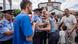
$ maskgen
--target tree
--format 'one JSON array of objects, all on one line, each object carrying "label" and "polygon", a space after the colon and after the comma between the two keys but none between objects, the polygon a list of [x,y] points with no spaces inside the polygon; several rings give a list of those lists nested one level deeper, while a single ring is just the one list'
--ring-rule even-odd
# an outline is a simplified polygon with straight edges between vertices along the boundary
[{"label": "tree", "polygon": [[14,12],[14,16],[16,16],[22,11],[20,9],[16,9]]}]

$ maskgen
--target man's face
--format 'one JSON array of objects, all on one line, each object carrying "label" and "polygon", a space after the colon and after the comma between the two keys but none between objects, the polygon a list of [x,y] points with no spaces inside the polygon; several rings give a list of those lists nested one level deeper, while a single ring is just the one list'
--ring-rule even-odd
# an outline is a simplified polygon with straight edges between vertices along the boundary
[{"label": "man's face", "polygon": [[42,12],[40,10],[39,12],[38,10],[37,15],[42,16]]},{"label": "man's face", "polygon": [[48,18],[49,17],[49,13],[46,11],[43,12],[43,17]]},{"label": "man's face", "polygon": [[11,15],[7,13],[5,13],[5,18],[8,20],[12,19],[12,15]]},{"label": "man's face", "polygon": [[28,4],[26,8],[28,12],[28,14],[32,13],[32,4]]},{"label": "man's face", "polygon": [[66,9],[64,11],[65,15],[67,15],[68,16],[70,12],[68,11],[70,10]]}]

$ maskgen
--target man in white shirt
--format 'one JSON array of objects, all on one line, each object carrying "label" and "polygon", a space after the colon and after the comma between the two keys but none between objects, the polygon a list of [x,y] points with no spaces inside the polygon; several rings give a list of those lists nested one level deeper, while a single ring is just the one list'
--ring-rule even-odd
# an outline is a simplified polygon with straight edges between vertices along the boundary
[{"label": "man in white shirt", "polygon": [[70,15],[69,9],[66,9],[64,10],[65,14],[62,18],[61,20],[61,24],[62,22],[66,25],[64,26],[67,26],[67,35],[70,39],[71,37],[71,41],[72,43],[70,44],[73,44],[74,40],[74,36],[73,35],[74,29],[76,25],[77,21],[75,16],[71,14]]}]

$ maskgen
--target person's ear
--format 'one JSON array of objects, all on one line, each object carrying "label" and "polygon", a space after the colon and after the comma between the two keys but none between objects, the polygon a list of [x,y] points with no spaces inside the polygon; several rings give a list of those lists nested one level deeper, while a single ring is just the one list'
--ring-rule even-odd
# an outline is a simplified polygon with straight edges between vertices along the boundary
[{"label": "person's ear", "polygon": [[29,9],[30,5],[28,4],[26,7]]},{"label": "person's ear", "polygon": [[26,6],[25,9],[28,9],[28,6]]}]

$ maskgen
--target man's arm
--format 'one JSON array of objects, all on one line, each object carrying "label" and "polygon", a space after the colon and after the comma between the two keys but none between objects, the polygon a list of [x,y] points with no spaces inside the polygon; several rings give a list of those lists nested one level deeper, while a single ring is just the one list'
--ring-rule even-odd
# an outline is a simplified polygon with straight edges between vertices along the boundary
[{"label": "man's arm", "polygon": [[[6,21],[7,20],[3,20],[3,26],[4,24],[2,31],[2,33],[8,36],[12,35],[13,33],[13,31],[10,31],[13,29],[9,29],[8,25],[9,25]],[[11,27],[12,26],[10,26],[10,27]]]},{"label": "man's arm", "polygon": [[4,27],[2,31],[4,32],[2,33],[8,36],[12,35],[13,33],[14,32],[10,31],[11,30],[6,27]]},{"label": "man's arm", "polygon": [[13,33],[10,31],[3,33],[8,36],[12,35]]},{"label": "man's arm", "polygon": [[73,21],[74,25],[73,23],[73,29],[75,29],[77,22],[77,20],[75,16],[73,17]]},{"label": "man's arm", "polygon": [[40,27],[45,23],[36,23],[35,27],[36,27],[37,30],[41,30],[38,28]]},{"label": "man's arm", "polygon": [[50,22],[49,24],[48,22],[47,27],[43,28],[39,28],[40,30],[45,31],[50,31],[51,27]]},{"label": "man's arm", "polygon": [[32,25],[29,17],[28,16],[24,16],[21,23],[22,31],[24,35],[25,36],[27,41],[32,41],[32,37],[33,33]]},{"label": "man's arm", "polygon": [[71,34],[73,32],[76,26],[77,22],[77,20],[75,16],[73,16],[73,25],[71,31],[72,29]]},{"label": "man's arm", "polygon": [[32,27],[33,25],[32,29],[33,27],[33,33],[36,27],[36,23],[34,21]]},{"label": "man's arm", "polygon": [[62,17],[61,21],[60,19],[60,24],[64,22],[64,17]]}]

